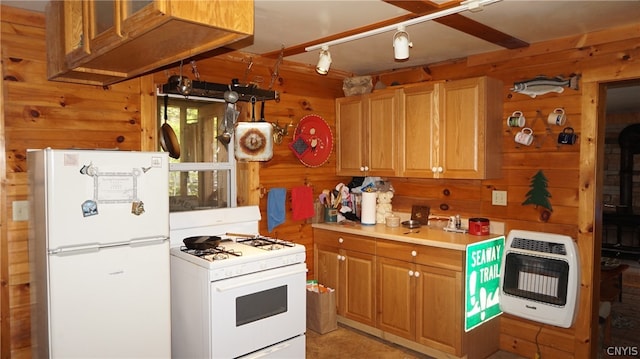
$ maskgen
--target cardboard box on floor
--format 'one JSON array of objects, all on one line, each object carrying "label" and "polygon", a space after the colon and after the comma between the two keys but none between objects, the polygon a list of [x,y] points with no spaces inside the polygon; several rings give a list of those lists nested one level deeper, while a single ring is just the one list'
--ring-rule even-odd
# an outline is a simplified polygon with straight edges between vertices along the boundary
[{"label": "cardboard box on floor", "polygon": [[311,290],[309,286],[306,294],[307,308],[306,318],[307,328],[312,330],[320,334],[324,334],[337,329],[336,299],[334,290],[318,291]]}]

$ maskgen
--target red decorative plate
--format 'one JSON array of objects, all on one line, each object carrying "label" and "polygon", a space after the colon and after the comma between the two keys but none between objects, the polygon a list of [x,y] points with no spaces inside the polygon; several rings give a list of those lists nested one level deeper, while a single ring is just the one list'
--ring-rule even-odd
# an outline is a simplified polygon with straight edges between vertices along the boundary
[{"label": "red decorative plate", "polygon": [[307,115],[301,119],[295,130],[294,137],[294,142],[301,138],[309,147],[309,149],[298,155],[300,162],[309,167],[319,167],[327,161],[332,151],[333,143],[333,138],[331,130],[326,121],[321,117],[317,115]]}]

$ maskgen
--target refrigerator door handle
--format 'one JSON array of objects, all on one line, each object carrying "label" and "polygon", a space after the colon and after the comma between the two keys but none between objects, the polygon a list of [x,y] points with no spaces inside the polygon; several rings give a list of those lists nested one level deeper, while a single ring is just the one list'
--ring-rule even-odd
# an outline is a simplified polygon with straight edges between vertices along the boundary
[{"label": "refrigerator door handle", "polygon": [[152,236],[150,237],[146,237],[136,238],[126,241],[114,242],[105,244],[95,243],[89,243],[81,245],[73,246],[60,247],[48,250],[49,255],[60,255],[58,256],[84,254],[97,252],[101,249],[124,246],[139,247],[149,245],[160,244],[170,239],[166,236]]},{"label": "refrigerator door handle", "polygon": [[153,236],[149,237],[144,237],[131,239],[128,244],[133,247],[138,247],[142,246],[160,244],[164,242],[169,240],[169,237],[165,236]]},{"label": "refrigerator door handle", "polygon": [[101,246],[99,243],[87,243],[87,244],[72,246],[68,246],[58,247],[53,249],[49,249],[48,252],[49,255],[57,255],[61,256],[70,255],[74,255],[92,253],[98,252]]}]

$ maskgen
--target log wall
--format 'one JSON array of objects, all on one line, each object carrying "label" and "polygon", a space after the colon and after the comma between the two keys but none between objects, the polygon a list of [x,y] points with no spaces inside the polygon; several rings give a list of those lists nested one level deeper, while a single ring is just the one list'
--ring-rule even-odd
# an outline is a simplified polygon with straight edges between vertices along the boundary
[{"label": "log wall", "polygon": [[[502,118],[492,119],[503,123],[503,176],[499,179],[480,181],[391,178],[396,191],[394,210],[409,211],[412,203],[427,203],[437,209],[442,202],[449,205],[449,213],[459,213],[465,216],[481,216],[506,223],[507,231],[514,228],[563,233],[577,239],[581,262],[581,294],[578,320],[573,328],[561,329],[506,315],[501,316],[501,348],[531,358],[539,345],[543,358],[585,358],[594,354],[592,339],[597,339],[593,293],[598,292],[597,275],[593,265],[599,263],[602,160],[604,136],[601,83],[640,77],[640,23],[634,26],[535,44],[526,49],[496,52],[407,71],[392,71],[373,75],[383,83],[446,80],[485,75],[496,77],[504,82]],[[43,15],[3,7],[1,23],[2,68],[0,128],[0,172],[2,189],[0,199],[0,310],[1,358],[30,358],[29,275],[27,241],[27,222],[12,222],[12,202],[27,199],[26,149],[42,147],[119,148],[129,150],[157,150],[157,118],[155,112],[155,87],[177,72],[175,67],[106,88],[47,82]],[[240,165],[241,204],[258,204],[265,219],[267,192],[272,187],[285,187],[288,191],[286,223],[275,229],[272,235],[291,239],[307,246],[308,268],[313,269],[311,224],[302,221],[292,221],[290,207],[290,188],[302,185],[311,185],[316,196],[321,190],[351,179],[335,176],[335,154],[321,167],[309,168],[302,165],[287,147],[296,124],[306,114],[317,114],[323,117],[335,132],[334,98],[342,96],[342,77],[349,75],[332,70],[328,76],[317,76],[310,67],[284,61],[273,88],[281,92],[281,102],[267,102],[265,116],[267,120],[294,126],[281,145],[275,147],[274,158],[269,162]],[[540,139],[539,146],[517,149],[505,123],[506,116],[519,109],[531,121],[539,114],[544,117],[556,107],[564,107],[570,124],[580,136],[577,145],[559,147],[555,144],[558,128]],[[276,60],[256,57],[250,71],[246,71],[250,58],[245,54],[233,52],[198,61],[198,69],[203,81],[228,83],[233,77],[243,82],[255,82],[265,89],[270,82]],[[535,99],[509,91],[514,82],[529,79],[538,75],[567,76],[581,73],[580,90],[567,89],[561,94],[548,94]],[[541,209],[522,205],[532,176],[541,169],[547,178],[553,209],[548,219],[541,215]],[[491,206],[492,189],[508,190],[508,206]],[[537,120],[533,127],[536,134],[545,134],[544,121]],[[260,223],[261,232],[267,233],[266,220]],[[249,116],[248,108],[242,108],[242,116]]]},{"label": "log wall", "polygon": [[[2,60],[2,110],[0,114],[0,152],[0,172],[2,187],[0,208],[1,222],[0,260],[1,358],[30,358],[30,317],[28,245],[28,221],[12,221],[12,202],[28,200],[26,152],[28,148],[97,148],[129,150],[159,150],[156,108],[156,86],[167,82],[168,76],[180,73],[178,67],[169,67],[152,74],[106,87],[71,84],[47,81],[46,70],[45,23],[43,14],[2,6],[1,32]],[[334,99],[342,94],[342,79],[350,74],[336,71],[327,76],[317,76],[314,68],[284,61],[279,67],[279,76],[274,77],[273,88],[281,93],[281,100],[266,102],[265,118],[282,126],[292,123],[288,136],[274,150],[274,159],[268,162],[239,164],[240,205],[258,204],[266,219],[266,196],[259,195],[273,187],[285,187],[289,190],[287,222],[274,230],[272,235],[290,238],[308,247],[308,258],[313,259],[311,224],[291,221],[290,202],[290,188],[306,184],[318,191],[335,183],[334,153],[324,167],[307,168],[297,160],[287,146],[299,120],[310,113],[323,116],[334,130]],[[266,89],[270,84],[276,61],[233,52],[211,59],[197,59],[197,65],[202,81],[228,83],[236,77],[243,83],[252,82]],[[250,119],[250,108],[246,104],[240,107],[242,120]],[[261,233],[268,233],[264,219],[261,223]],[[270,174],[260,179],[261,172]],[[253,64],[247,72],[251,60]]]}]

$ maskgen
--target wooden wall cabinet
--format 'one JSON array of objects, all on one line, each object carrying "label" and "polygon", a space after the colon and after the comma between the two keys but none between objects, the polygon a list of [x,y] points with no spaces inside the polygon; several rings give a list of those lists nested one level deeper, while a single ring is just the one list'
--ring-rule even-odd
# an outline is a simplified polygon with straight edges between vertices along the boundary
[{"label": "wooden wall cabinet", "polygon": [[389,90],[383,90],[366,95],[341,98],[336,100],[337,156],[337,174],[343,176],[374,176],[457,179],[479,179],[501,177],[502,129],[502,84],[499,80],[483,77],[445,82],[430,82]]},{"label": "wooden wall cabinet", "polygon": [[377,316],[377,327],[382,330],[441,351],[459,356],[463,354],[462,338],[463,334],[463,304],[462,252],[382,240],[377,240],[377,277],[378,281]]},{"label": "wooden wall cabinet", "polygon": [[66,1],[56,0],[49,4],[46,13],[47,73],[50,80],[97,85],[108,85],[134,77],[162,67],[229,44],[253,35],[254,4],[252,0],[213,0],[209,1],[187,0],[110,0]]},{"label": "wooden wall cabinet", "polygon": [[400,177],[410,177],[460,179],[479,179],[501,177],[502,129],[502,81],[486,77],[474,78],[444,82],[422,84],[405,88],[402,106],[400,152],[401,160]]},{"label": "wooden wall cabinet", "polygon": [[315,271],[319,283],[335,289],[337,301],[337,314],[370,326],[375,326],[375,282],[375,240],[335,232],[315,229],[314,234],[315,243],[314,254]]},{"label": "wooden wall cabinet", "polygon": [[336,100],[336,126],[337,130],[336,153],[337,174],[341,176],[398,176],[398,117],[400,113],[401,89],[380,91],[365,95],[340,98]]}]

